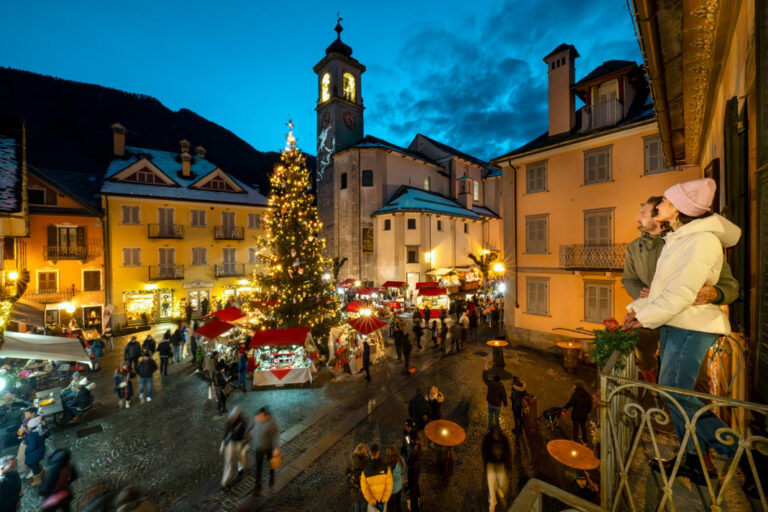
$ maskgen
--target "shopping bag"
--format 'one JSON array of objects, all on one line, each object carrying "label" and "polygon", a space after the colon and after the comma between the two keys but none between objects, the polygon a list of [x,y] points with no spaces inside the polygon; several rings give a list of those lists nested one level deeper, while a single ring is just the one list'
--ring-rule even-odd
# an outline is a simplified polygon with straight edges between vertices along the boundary
[{"label": "shopping bag", "polygon": [[283,460],[282,454],[278,452],[278,454],[272,457],[269,461],[270,469],[273,470],[277,469],[282,466]]}]

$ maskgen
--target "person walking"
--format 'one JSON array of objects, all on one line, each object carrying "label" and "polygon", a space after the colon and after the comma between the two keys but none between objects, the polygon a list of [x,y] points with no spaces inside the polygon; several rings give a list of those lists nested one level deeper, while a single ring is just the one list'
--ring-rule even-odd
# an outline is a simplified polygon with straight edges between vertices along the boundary
[{"label": "person walking", "polygon": [[54,511],[69,512],[74,496],[71,487],[71,483],[79,477],[74,467],[71,463],[71,455],[69,449],[58,449],[48,458],[48,470],[37,493],[44,499],[41,505],[41,511]]},{"label": "person walking", "polygon": [[361,476],[367,464],[369,457],[367,446],[361,443],[357,445],[352,455],[345,471],[346,478],[353,512],[367,512],[367,502],[363,494],[361,487]]},{"label": "person walking", "polygon": [[157,368],[157,364],[150,356],[150,352],[146,351],[143,354],[138,366],[137,373],[139,377],[139,394],[141,403],[147,402],[151,402],[152,384],[153,376]]},{"label": "person walking", "polygon": [[402,348],[405,370],[404,375],[410,375],[411,373],[410,358],[412,350],[412,346],[408,334],[402,331]]},{"label": "person walking", "polygon": [[194,365],[198,359],[197,355],[198,349],[198,335],[194,331],[196,331],[198,327],[197,322],[193,325],[193,331],[190,338],[189,348],[191,357],[191,361]]},{"label": "person walking", "polygon": [[361,488],[364,496],[370,507],[383,511],[392,494],[393,486],[393,479],[392,472],[385,461],[380,456],[380,449],[378,444],[372,444],[370,447],[370,457],[361,476]]},{"label": "person walking", "polygon": [[[448,345],[447,341],[448,333],[448,327],[445,319],[442,319],[440,327],[438,337],[438,345],[440,348],[442,353],[445,354]],[[443,312],[446,310],[442,310]]]},{"label": "person walking", "polygon": [[443,393],[438,390],[437,386],[432,386],[429,395],[427,399],[428,415],[429,422],[430,421],[441,419],[441,407],[445,399]]},{"label": "person walking", "polygon": [[245,458],[240,456],[245,454],[243,449],[246,438],[247,430],[247,425],[241,413],[239,406],[235,406],[230,413],[227,420],[220,450],[224,455],[225,459],[224,464],[224,469],[221,482],[222,488],[228,491],[230,489],[235,477],[241,475],[245,467]]},{"label": "person walking", "polygon": [[404,334],[400,325],[399,321],[393,320],[393,339],[395,347],[398,362],[402,359],[402,355],[403,339]]},{"label": "person walking", "polygon": [[116,369],[114,376],[115,389],[118,399],[118,408],[130,408],[130,403],[133,392],[133,380],[134,374],[128,362],[124,361],[118,369]]},{"label": "person walking", "polygon": [[183,343],[183,337],[180,325],[174,331],[170,341],[173,349],[172,363],[181,363],[181,351]]},{"label": "person walking", "polygon": [[523,419],[524,398],[528,395],[526,384],[517,376],[513,376],[510,393],[510,402],[515,422],[514,432],[518,433],[522,431]]},{"label": "person walking", "polygon": [[157,348],[155,340],[153,339],[151,335],[147,335],[147,336],[142,344],[142,352],[148,352],[151,358],[153,358],[155,351],[156,353]]},{"label": "person walking", "polygon": [[114,350],[114,338],[111,326],[107,326],[104,331],[104,332],[103,336],[106,341],[106,343],[109,347],[110,351]]},{"label": "person walking", "polygon": [[228,383],[229,379],[226,374],[226,368],[222,366],[214,374],[214,379],[213,383],[217,402],[217,407],[218,415],[222,415],[227,412],[226,403],[229,392]]},{"label": "person walking", "polygon": [[29,433],[26,440],[25,457],[25,464],[32,470],[32,480],[29,486],[36,486],[41,483],[44,475],[42,464],[45,454],[45,442],[43,438],[42,419],[40,416],[36,416],[29,421],[27,426]]},{"label": "person walking", "polygon": [[508,489],[508,482],[507,473],[511,467],[512,455],[509,440],[498,425],[494,425],[492,429],[486,434],[482,442],[481,450],[482,458],[485,467],[489,493],[489,512],[495,512],[497,501],[501,501],[503,508],[506,508],[506,500]]},{"label": "person walking", "polygon": [[248,357],[246,352],[242,352],[239,357],[237,365],[238,381],[238,385],[243,391],[247,391],[247,383],[248,361]]},{"label": "person walking", "polygon": [[16,469],[17,467],[17,461],[15,455],[6,455],[0,459],[0,512],[16,512],[21,508],[20,501],[23,496],[21,480],[20,476]]},{"label": "person walking", "polygon": [[101,338],[97,338],[92,341],[90,346],[92,353],[94,357],[94,371],[99,371],[102,366],[102,359],[104,355],[105,346],[104,342]]},{"label": "person walking", "polygon": [[[432,320],[430,325],[431,335],[432,345],[433,349],[438,347],[437,337],[438,333],[437,320]],[[429,311],[428,309],[428,313],[429,315]]]},{"label": "person walking", "polygon": [[364,372],[366,373],[365,379],[369,382],[371,381],[370,372],[370,345],[367,339],[362,342],[363,347],[362,360],[362,368],[358,372],[358,374]]},{"label": "person walking", "polygon": [[[592,397],[584,388],[584,384],[580,382],[576,382],[573,386],[573,391],[569,400],[564,406],[565,409],[572,408],[571,417],[573,425],[573,441],[580,442],[585,445],[588,445],[588,441],[586,425],[587,420],[592,408]],[[581,441],[579,441],[579,434],[581,434]]]},{"label": "person walking", "polygon": [[278,426],[266,406],[262,407],[254,419],[251,434],[252,447],[255,452],[256,462],[256,474],[254,492],[255,495],[260,495],[262,488],[262,466],[265,460],[269,468],[269,487],[271,488],[274,484],[274,468],[270,460],[280,457],[279,431]]},{"label": "person walking", "polygon": [[162,376],[168,376],[168,371],[169,361],[173,353],[170,341],[170,336],[164,336],[162,340],[157,347],[157,352],[159,356],[160,362],[160,372]]},{"label": "person walking", "polygon": [[494,374],[492,380],[489,377],[490,362],[486,362],[482,376],[483,380],[487,387],[487,392],[486,397],[488,408],[488,430],[490,431],[493,425],[499,425],[499,418],[502,405],[507,406],[507,397],[505,389],[500,380],[499,375]]},{"label": "person walking", "polygon": [[185,312],[187,324],[191,324],[192,316],[193,312],[193,308],[191,304],[191,302],[187,302],[185,308]]},{"label": "person walking", "polygon": [[421,343],[421,338],[423,334],[423,330],[421,324],[421,320],[414,320],[413,327],[412,329],[416,344],[419,350],[422,350]]},{"label": "person walking", "polygon": [[28,425],[30,420],[38,415],[38,409],[32,406],[25,409],[24,412],[24,417],[21,425],[19,429],[21,441],[17,451],[16,462],[20,470],[25,474],[25,478],[31,478],[32,474],[31,469],[25,465],[25,459],[26,441],[29,435],[29,429]]},{"label": "person walking", "polygon": [[415,437],[411,445],[410,454],[407,461],[407,470],[409,494],[409,508],[410,512],[421,512],[420,499],[420,483],[419,481],[422,467],[423,455],[423,447],[419,438]]},{"label": "person walking", "polygon": [[478,316],[476,308],[469,314],[469,333],[473,342],[476,342],[478,339]]},{"label": "person walking", "polygon": [[469,315],[465,310],[461,315],[459,319],[459,323],[461,330],[459,341],[459,348],[463,348],[466,344],[468,339],[468,333],[470,324],[470,320]]},{"label": "person walking", "polygon": [[393,485],[392,486],[392,492],[386,507],[387,512],[403,512],[402,496],[402,492],[404,485],[404,481],[403,477],[406,472],[406,465],[402,458],[396,445],[389,445],[386,449],[386,462],[392,474]]},{"label": "person walking", "polygon": [[413,419],[417,431],[421,431],[429,420],[429,406],[424,394],[424,389],[420,386],[416,388],[416,392],[409,401],[408,406],[409,417]]},{"label": "person walking", "polygon": [[131,336],[130,340],[126,345],[124,351],[124,361],[128,362],[131,368],[131,369],[135,371],[138,364],[138,361],[141,355],[141,346],[137,340],[136,336]]},{"label": "person walking", "polygon": [[201,300],[200,304],[201,310],[201,316],[204,316],[208,314],[210,307],[210,303],[209,298],[205,297]]},{"label": "person walking", "polygon": [[460,343],[462,336],[466,333],[458,321],[452,321],[452,324],[449,330],[449,335],[448,335],[450,342],[446,348],[447,352],[451,352],[451,345],[456,354],[460,351]]}]

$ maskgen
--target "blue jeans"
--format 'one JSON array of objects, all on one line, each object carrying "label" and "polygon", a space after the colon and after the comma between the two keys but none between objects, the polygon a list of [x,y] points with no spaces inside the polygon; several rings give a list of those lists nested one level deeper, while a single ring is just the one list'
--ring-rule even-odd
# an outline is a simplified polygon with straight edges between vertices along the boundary
[{"label": "blue jeans", "polygon": [[247,380],[247,373],[245,372],[239,372],[238,375],[238,386],[242,387],[244,389],[246,388]]},{"label": "blue jeans", "polygon": [[181,345],[174,345],[173,348],[173,361],[176,362],[181,362]]},{"label": "blue jeans", "polygon": [[501,406],[494,406],[488,403],[488,430],[490,431],[494,424],[498,425],[500,416]]},{"label": "blue jeans", "polygon": [[[662,385],[693,390],[703,361],[708,351],[718,338],[718,334],[708,333],[683,329],[670,326],[661,326],[660,331],[660,369],[658,383]],[[696,435],[703,452],[708,445],[724,457],[733,457],[739,445],[725,446],[716,439],[716,430],[727,427],[716,415],[709,411],[700,416],[696,423]],[[690,421],[695,413],[705,405],[698,398],[676,393],[671,393],[681,406]],[[685,419],[675,404],[664,398],[671,412],[671,416],[678,439],[682,442],[686,429]],[[695,446],[691,437],[685,448],[688,453],[696,454]]]},{"label": "blue jeans", "polygon": [[[139,384],[139,389],[140,395],[143,395],[148,398],[151,396],[152,386],[152,377],[147,378],[143,377],[140,377]],[[143,393],[146,388],[146,394]]]}]

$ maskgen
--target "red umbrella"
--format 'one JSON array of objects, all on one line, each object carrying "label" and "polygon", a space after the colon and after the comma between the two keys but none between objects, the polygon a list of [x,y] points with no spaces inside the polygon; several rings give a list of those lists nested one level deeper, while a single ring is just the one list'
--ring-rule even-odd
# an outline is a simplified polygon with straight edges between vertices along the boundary
[{"label": "red umbrella", "polygon": [[380,320],[373,316],[360,316],[349,321],[348,324],[360,333],[366,335],[371,333],[386,326],[386,322]]},{"label": "red umbrella", "polygon": [[213,339],[232,329],[234,325],[227,323],[216,318],[196,330],[195,333],[200,335],[206,338]]},{"label": "red umbrella", "polygon": [[246,316],[241,310],[234,306],[231,306],[216,312],[213,314],[219,319],[225,322],[232,322],[240,319]]},{"label": "red umbrella", "polygon": [[347,312],[359,313],[361,309],[368,308],[373,308],[372,304],[361,301],[355,300],[350,302],[347,306]]},{"label": "red umbrella", "polygon": [[306,340],[307,333],[311,332],[309,328],[298,327],[296,328],[257,330],[254,334],[249,346],[252,347],[270,345],[280,346],[297,345],[304,345]]}]

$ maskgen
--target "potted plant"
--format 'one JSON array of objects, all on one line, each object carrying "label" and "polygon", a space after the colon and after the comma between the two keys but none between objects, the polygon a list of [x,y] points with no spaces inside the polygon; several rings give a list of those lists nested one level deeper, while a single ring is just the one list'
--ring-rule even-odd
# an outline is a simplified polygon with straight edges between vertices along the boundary
[{"label": "potted plant", "polygon": [[[592,349],[590,353],[590,360],[597,365],[598,369],[603,368],[612,355],[614,351],[618,351],[625,356],[629,354],[637,345],[639,337],[636,329],[626,329],[622,328],[617,320],[613,318],[602,320],[606,329],[600,330],[594,330],[594,341]],[[623,369],[626,365],[625,357],[621,357],[616,364],[616,369]]]}]

